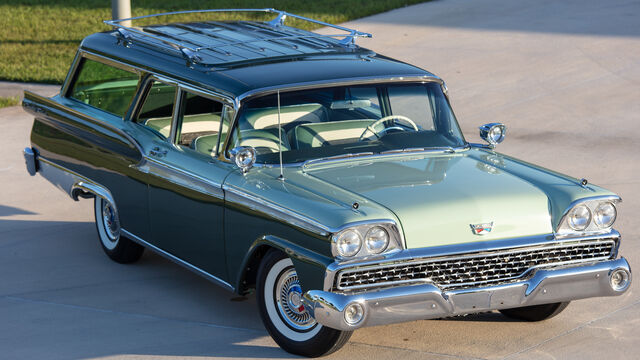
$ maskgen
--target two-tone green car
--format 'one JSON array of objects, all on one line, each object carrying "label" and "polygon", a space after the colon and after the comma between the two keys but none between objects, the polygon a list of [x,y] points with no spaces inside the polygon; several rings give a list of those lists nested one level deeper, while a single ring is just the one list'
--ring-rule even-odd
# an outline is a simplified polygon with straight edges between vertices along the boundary
[{"label": "two-tone green car", "polygon": [[146,247],[238,294],[255,293],[265,327],[282,349],[299,355],[320,356],[341,348],[355,329],[368,326],[497,310],[509,317],[531,321],[547,319],[561,312],[571,300],[623,294],[630,286],[631,272],[626,259],[617,257],[621,236],[613,227],[620,197],[602,188],[495,152],[493,148],[505,138],[505,125],[488,123],[479,130],[487,145],[467,143],[451,109],[444,80],[428,72],[355,45],[355,39],[369,34],[325,23],[339,35],[322,35],[285,25],[285,19],[320,22],[271,9],[252,9],[274,18],[267,21],[164,23],[136,27],[109,20],[115,30],[91,35],[83,40],[59,94],[48,99],[26,91],[23,107],[35,116],[29,148],[24,151],[29,174],[39,173],[74,198],[94,198],[98,237],[105,253],[116,262],[131,263],[139,259]]}]

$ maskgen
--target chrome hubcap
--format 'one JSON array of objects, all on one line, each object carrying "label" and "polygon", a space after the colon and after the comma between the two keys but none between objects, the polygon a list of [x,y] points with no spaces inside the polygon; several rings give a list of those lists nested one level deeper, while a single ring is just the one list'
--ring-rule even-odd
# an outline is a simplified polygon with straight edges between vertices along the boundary
[{"label": "chrome hubcap", "polygon": [[118,219],[113,208],[109,202],[103,200],[102,212],[102,216],[104,227],[106,231],[107,235],[112,242],[114,242],[118,240],[120,232],[120,228]]},{"label": "chrome hubcap", "polygon": [[282,274],[276,286],[276,297],[277,307],[280,314],[290,327],[300,331],[308,330],[317,324],[306,310],[302,302],[302,290],[299,283],[298,277],[294,269],[289,269]]}]

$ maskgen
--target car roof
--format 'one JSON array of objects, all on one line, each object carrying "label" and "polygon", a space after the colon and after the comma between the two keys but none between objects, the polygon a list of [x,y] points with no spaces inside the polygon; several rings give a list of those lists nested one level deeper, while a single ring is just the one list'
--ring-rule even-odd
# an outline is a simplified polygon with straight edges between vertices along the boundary
[{"label": "car roof", "polygon": [[[343,39],[323,36],[315,33],[282,25],[275,26],[269,23],[245,21],[222,22],[204,21],[187,23],[174,23],[139,27],[139,32],[127,32],[122,29],[90,35],[83,40],[80,47],[82,51],[109,58],[162,76],[166,76],[200,87],[218,91],[235,98],[273,88],[284,88],[307,84],[321,84],[354,81],[361,79],[396,79],[402,77],[435,77],[431,73],[412,65],[377,54],[370,50],[356,45],[347,36]],[[152,34],[149,38],[146,33]]]}]

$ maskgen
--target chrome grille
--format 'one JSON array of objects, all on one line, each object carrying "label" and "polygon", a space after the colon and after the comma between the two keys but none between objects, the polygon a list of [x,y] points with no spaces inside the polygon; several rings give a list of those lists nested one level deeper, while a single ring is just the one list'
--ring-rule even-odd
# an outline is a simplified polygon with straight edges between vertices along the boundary
[{"label": "chrome grille", "polygon": [[558,265],[605,260],[614,255],[616,241],[611,239],[599,240],[587,241],[511,249],[505,249],[487,252],[477,253],[458,254],[444,257],[420,259],[406,262],[346,269],[339,272],[333,286],[339,290],[351,290],[387,286],[406,283],[428,282],[433,283],[443,288],[460,288],[510,282],[525,276],[534,268],[554,265]]}]

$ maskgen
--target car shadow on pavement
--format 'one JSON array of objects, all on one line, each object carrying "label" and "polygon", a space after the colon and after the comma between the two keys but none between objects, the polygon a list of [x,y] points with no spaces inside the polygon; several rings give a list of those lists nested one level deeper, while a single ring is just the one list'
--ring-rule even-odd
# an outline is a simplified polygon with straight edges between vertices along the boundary
[{"label": "car shadow on pavement", "polygon": [[37,215],[37,213],[15,207],[0,204],[0,217],[3,217],[15,215]]},{"label": "car shadow on pavement", "polygon": [[261,323],[254,296],[240,297],[149,251],[135,264],[125,265],[114,263],[102,252],[93,222],[37,221],[0,219],[0,273],[5,274],[0,285],[0,316],[4,325],[0,329],[0,351],[8,358],[54,358],[76,359],[107,356],[130,355],[154,358],[162,356],[201,356],[255,358],[290,358],[295,357],[280,349],[271,339]]}]

